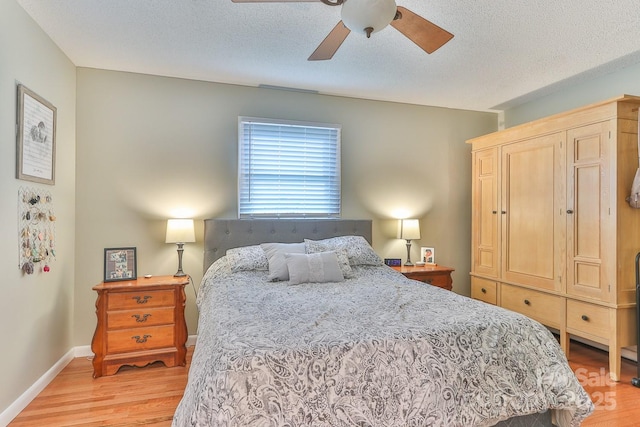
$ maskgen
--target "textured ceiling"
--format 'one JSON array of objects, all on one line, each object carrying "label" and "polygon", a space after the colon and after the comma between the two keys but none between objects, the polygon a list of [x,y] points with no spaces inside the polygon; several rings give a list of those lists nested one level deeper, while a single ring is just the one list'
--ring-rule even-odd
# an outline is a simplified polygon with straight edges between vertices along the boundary
[{"label": "textured ceiling", "polygon": [[331,61],[308,62],[308,57],[340,19],[340,8],[327,6],[319,2],[281,3],[235,3],[225,0],[16,0],[77,66],[106,69],[253,86],[266,85],[317,91],[325,94],[484,111],[513,106],[585,78],[604,74],[640,61],[640,6],[637,0],[428,0],[395,0],[399,4],[453,33],[456,37],[429,56],[390,26],[368,38],[352,32]]}]

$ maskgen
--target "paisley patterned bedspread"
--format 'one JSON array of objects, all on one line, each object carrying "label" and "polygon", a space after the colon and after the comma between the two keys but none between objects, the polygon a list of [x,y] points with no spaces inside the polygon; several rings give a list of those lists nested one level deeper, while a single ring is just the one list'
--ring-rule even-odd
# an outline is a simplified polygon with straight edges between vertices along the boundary
[{"label": "paisley patterned bedspread", "polygon": [[287,427],[308,426],[466,426],[489,426],[511,417],[553,409],[559,425],[576,426],[593,410],[592,402],[575,377],[554,337],[541,325],[521,315],[411,280],[385,266],[354,266],[355,277],[339,283],[320,283],[291,285],[287,282],[267,282],[267,271],[245,271],[232,274],[224,257],[214,263],[205,275],[198,297],[200,312],[198,338],[191,365],[186,390],[174,416],[173,426]]}]

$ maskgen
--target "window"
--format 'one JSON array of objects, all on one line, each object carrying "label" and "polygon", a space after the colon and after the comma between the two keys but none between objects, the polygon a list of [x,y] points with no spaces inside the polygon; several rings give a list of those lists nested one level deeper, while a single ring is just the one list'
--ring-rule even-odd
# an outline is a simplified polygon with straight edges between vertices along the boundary
[{"label": "window", "polygon": [[239,117],[239,217],[340,217],[340,140],[341,130],[340,125]]}]

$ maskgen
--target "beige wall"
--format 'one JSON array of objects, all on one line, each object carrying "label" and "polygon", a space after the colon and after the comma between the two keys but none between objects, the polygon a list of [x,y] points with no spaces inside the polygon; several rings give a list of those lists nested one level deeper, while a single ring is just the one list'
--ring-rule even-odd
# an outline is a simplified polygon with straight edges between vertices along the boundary
[{"label": "beige wall", "polygon": [[[40,29],[14,0],[1,0],[0,6],[0,261],[3,278],[0,288],[0,339],[2,346],[0,353],[0,414],[15,401],[18,397],[72,348],[75,235],[75,113],[76,70],[73,65]],[[17,86],[21,82],[57,107],[57,147],[56,180],[54,187],[15,179],[16,139],[15,135]],[[33,275],[23,275],[18,267],[18,192],[21,186],[51,192],[56,215],[57,259],[51,263],[51,271],[45,274],[39,270]]]},{"label": "beige wall", "polygon": [[[101,280],[103,272],[102,256],[105,247],[137,246],[139,274],[173,274],[177,267],[176,246],[164,244],[165,219],[184,213],[197,219],[213,217],[236,218],[237,120],[239,115],[337,123],[342,124],[342,164],[343,218],[374,218],[374,246],[381,255],[406,258],[406,249],[402,241],[395,239],[393,217],[401,210],[423,221],[423,240],[415,242],[413,258],[417,258],[420,245],[435,246],[437,262],[457,268],[454,278],[455,291],[469,293],[470,233],[470,149],[464,140],[496,130],[498,120],[494,114],[334,97],[287,91],[254,88],[81,68],[78,72],[77,127],[77,236],[74,340],[76,345],[89,344],[95,325],[95,294],[90,288]],[[197,286],[202,276],[202,224],[199,220],[197,229],[198,243],[185,245],[184,270],[192,275]],[[193,289],[188,289],[187,315],[190,334],[195,334],[197,314]]]},{"label": "beige wall", "polygon": [[510,127],[533,120],[593,103],[599,102],[625,94],[640,96],[640,64],[635,64],[615,72],[597,78],[593,78],[573,85],[562,90],[554,92],[530,102],[505,110],[505,127]]}]

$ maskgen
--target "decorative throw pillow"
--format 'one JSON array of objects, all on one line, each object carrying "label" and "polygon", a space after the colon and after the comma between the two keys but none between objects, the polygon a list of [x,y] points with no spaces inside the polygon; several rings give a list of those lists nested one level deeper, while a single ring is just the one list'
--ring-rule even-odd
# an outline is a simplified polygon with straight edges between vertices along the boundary
[{"label": "decorative throw pillow", "polygon": [[[332,251],[336,253],[336,254],[340,268],[345,279],[352,278],[354,275],[353,270],[351,267],[347,252],[345,249],[337,249]],[[326,244],[319,242],[309,240],[305,240],[305,250],[307,254],[331,251],[331,249]]]},{"label": "decorative throw pillow", "polygon": [[259,246],[263,249],[268,261],[269,273],[268,278],[272,281],[284,281],[289,280],[289,274],[284,254],[287,253],[296,253],[305,254],[305,243],[264,243]]},{"label": "decorative throw pillow", "polygon": [[[308,253],[317,252],[317,248],[322,247],[326,249],[336,251],[343,248],[347,253],[351,265],[372,265],[374,266],[383,265],[382,259],[376,253],[364,237],[360,236],[340,236],[332,238],[316,241],[305,239],[305,243]],[[324,246],[316,246],[320,244]]]},{"label": "decorative throw pillow", "polygon": [[290,278],[290,284],[312,283],[341,282],[344,280],[335,252],[321,252],[317,253],[309,254],[285,253],[285,258]]},{"label": "decorative throw pillow", "polygon": [[227,261],[232,272],[255,270],[268,270],[268,261],[264,251],[260,245],[254,245],[229,249],[226,251]]}]

